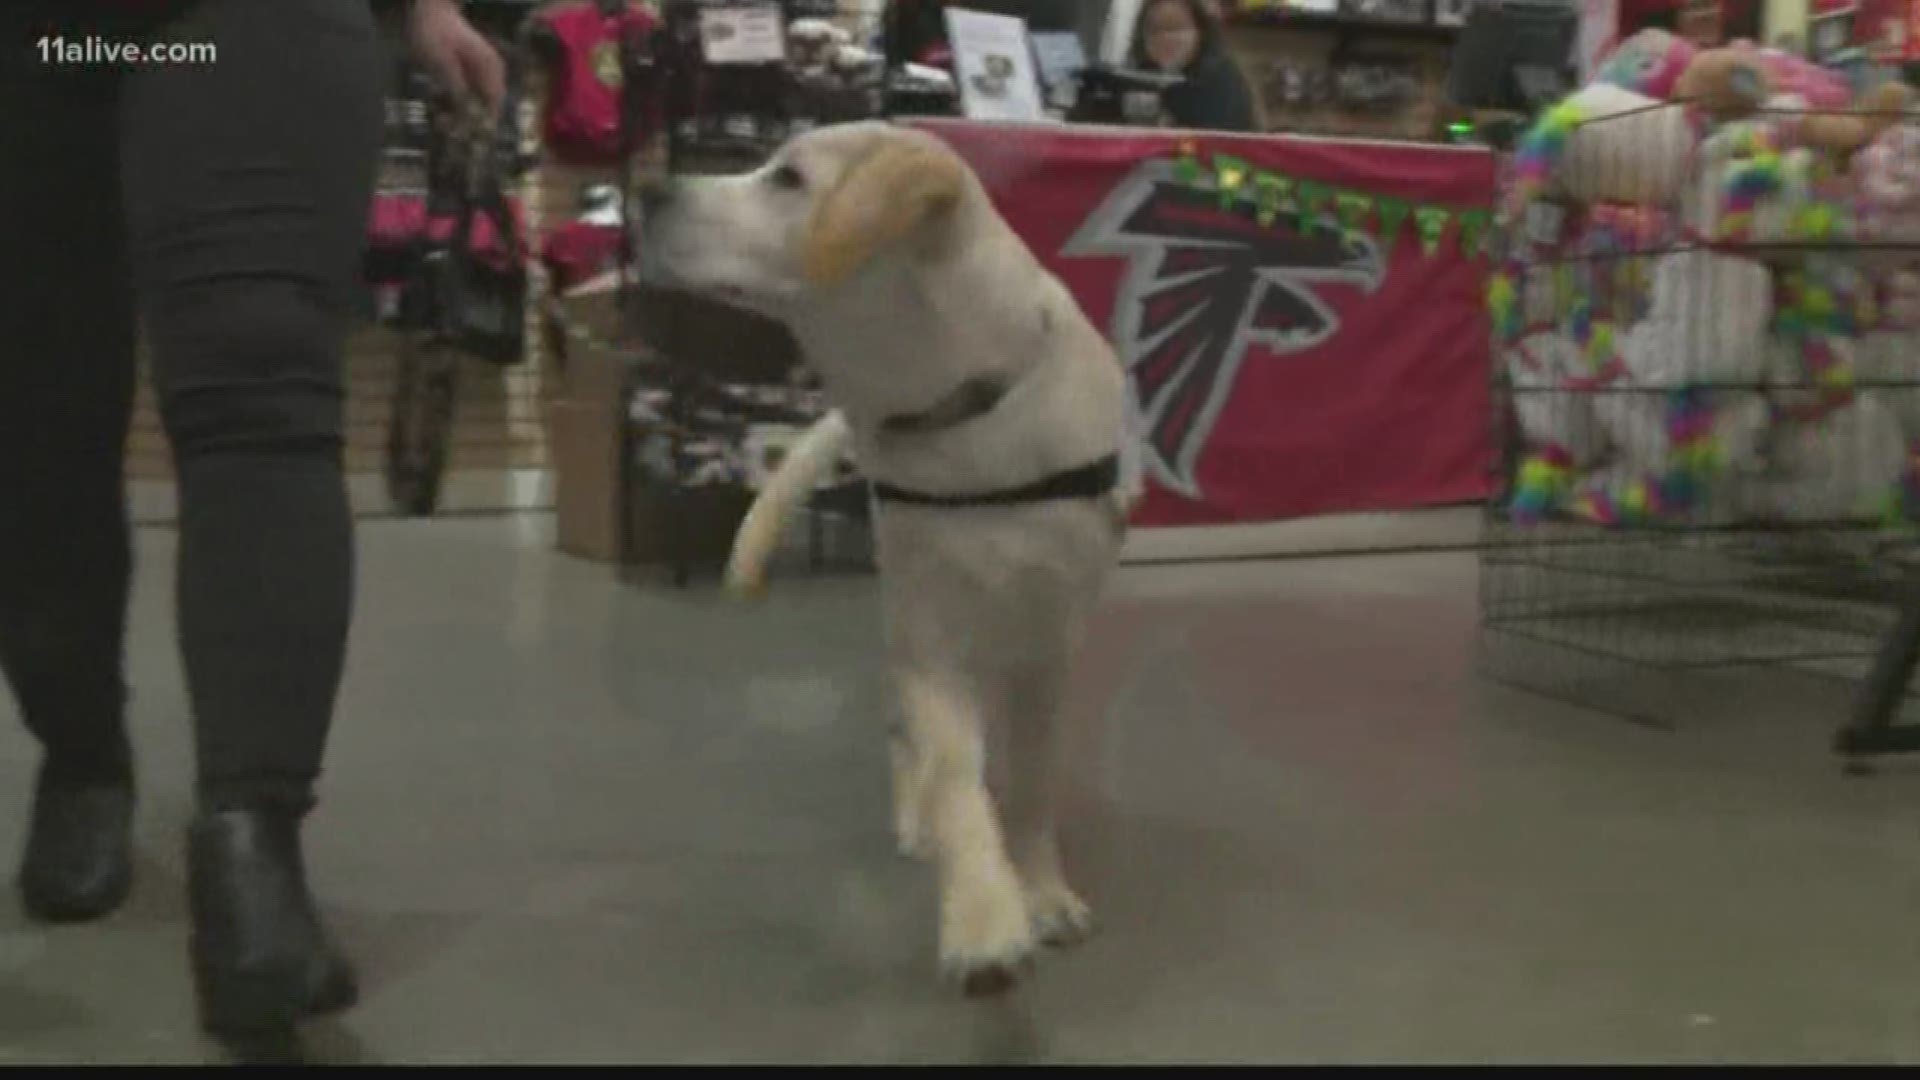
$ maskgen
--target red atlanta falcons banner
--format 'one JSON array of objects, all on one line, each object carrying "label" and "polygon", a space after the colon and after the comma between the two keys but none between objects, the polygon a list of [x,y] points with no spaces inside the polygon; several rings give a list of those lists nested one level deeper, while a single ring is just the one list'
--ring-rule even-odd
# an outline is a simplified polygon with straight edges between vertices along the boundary
[{"label": "red atlanta falcons banner", "polygon": [[[1488,494],[1489,412],[1484,260],[1463,256],[1457,222],[1429,255],[1422,239],[1448,211],[1484,210],[1494,197],[1495,165],[1490,154],[1464,149],[1274,137],[1213,136],[1112,129],[1002,126],[928,119],[917,122],[952,145],[976,169],[1007,219],[1113,340],[1128,367],[1140,414],[1149,496],[1136,521],[1143,527],[1255,522],[1331,513],[1401,509],[1478,500]],[[1309,213],[1261,211],[1251,182],[1241,198],[1200,190],[1182,175],[1181,158],[1244,163],[1250,174],[1326,198]],[[1341,227],[1348,198],[1406,208],[1389,232],[1370,219],[1360,228]]]}]

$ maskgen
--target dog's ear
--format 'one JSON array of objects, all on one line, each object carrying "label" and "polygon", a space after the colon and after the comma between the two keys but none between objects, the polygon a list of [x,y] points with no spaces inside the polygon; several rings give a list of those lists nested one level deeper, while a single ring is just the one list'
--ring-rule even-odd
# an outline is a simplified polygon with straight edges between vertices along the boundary
[{"label": "dog's ear", "polygon": [[806,234],[803,267],[808,282],[825,287],[845,281],[881,252],[936,226],[958,205],[964,186],[963,166],[953,153],[900,141],[887,141],[858,161],[814,209]]}]

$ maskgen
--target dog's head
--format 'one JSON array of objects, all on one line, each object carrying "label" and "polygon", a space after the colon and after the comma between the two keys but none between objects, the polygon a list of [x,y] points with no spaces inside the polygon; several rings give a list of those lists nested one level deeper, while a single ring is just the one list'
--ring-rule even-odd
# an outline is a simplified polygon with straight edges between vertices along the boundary
[{"label": "dog's head", "polygon": [[970,199],[982,197],[962,161],[934,136],[876,121],[822,128],[793,139],[758,170],[740,176],[682,181],[649,190],[643,199],[643,275],[651,282],[707,294],[777,316],[827,299],[858,278],[909,269],[911,262],[938,259],[954,245],[955,219]]}]

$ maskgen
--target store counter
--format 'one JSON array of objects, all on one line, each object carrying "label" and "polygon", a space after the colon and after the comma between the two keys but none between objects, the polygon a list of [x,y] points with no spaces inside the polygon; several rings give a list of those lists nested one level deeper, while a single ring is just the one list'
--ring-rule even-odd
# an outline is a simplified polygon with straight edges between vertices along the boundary
[{"label": "store counter", "polygon": [[1139,404],[1150,485],[1136,523],[1145,528],[1265,522],[1338,513],[1411,509],[1480,500],[1490,492],[1491,440],[1485,246],[1496,179],[1495,157],[1482,149],[1282,136],[1239,136],[1077,126],[995,125],[951,119],[909,121],[949,142],[979,174],[1002,213],[1119,348]]}]

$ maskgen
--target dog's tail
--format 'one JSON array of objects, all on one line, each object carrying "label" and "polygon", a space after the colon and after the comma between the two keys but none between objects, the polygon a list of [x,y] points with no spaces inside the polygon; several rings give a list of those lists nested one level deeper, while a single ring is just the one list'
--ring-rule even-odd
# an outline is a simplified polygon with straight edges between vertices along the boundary
[{"label": "dog's tail", "polygon": [[764,589],[767,567],[785,525],[835,467],[851,438],[851,429],[843,415],[836,409],[817,422],[798,440],[763,487],[737,532],[726,574],[726,588],[736,596],[755,596]]}]

